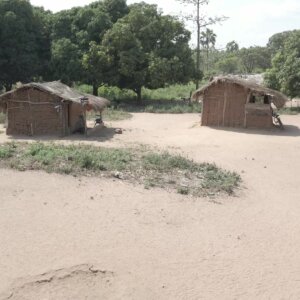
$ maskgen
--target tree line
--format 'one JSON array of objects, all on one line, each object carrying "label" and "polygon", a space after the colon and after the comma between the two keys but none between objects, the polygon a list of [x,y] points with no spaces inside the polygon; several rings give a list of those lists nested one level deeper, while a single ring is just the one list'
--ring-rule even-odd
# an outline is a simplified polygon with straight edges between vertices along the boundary
[{"label": "tree line", "polygon": [[191,34],[177,18],[162,14],[155,5],[147,4],[143,2],[128,6],[125,0],[109,0],[97,1],[84,7],[78,7],[56,13],[46,11],[42,8],[32,6],[28,0],[0,0],[0,83],[6,90],[10,90],[16,81],[26,82],[37,80],[60,80],[65,83],[81,82],[92,85],[94,94],[97,95],[98,87],[105,84],[112,85],[133,90],[140,100],[142,87],[155,88],[163,87],[167,84],[186,83],[194,79],[195,69],[192,53],[189,43]]},{"label": "tree line", "polygon": [[202,46],[201,59],[202,69],[206,78],[217,75],[224,74],[252,74],[259,73],[263,75],[265,85],[271,88],[281,91],[292,98],[296,97],[300,97],[300,30],[287,31],[275,34],[269,38],[268,44],[264,47],[260,46],[253,46],[246,48],[240,48],[236,41],[227,42],[225,49],[215,49],[216,36],[211,29],[207,29],[201,33],[200,42]]},{"label": "tree line", "polygon": [[[157,7],[143,2],[127,5],[126,0],[107,0],[97,1],[84,7],[78,7],[55,13],[31,5],[28,0],[0,0],[0,88],[9,91],[16,82],[60,80],[71,86],[74,82],[88,84],[93,87],[93,92],[96,96],[101,85],[116,86],[134,91],[140,101],[142,87],[154,89],[177,83],[185,84],[191,81],[198,82],[203,76],[207,78],[220,74],[265,73],[265,81],[268,86],[282,91],[292,97],[300,96],[300,30],[290,31],[276,34],[270,38],[266,47],[255,46],[241,49],[235,41],[228,42],[225,49],[215,49],[217,35],[207,25],[226,19],[224,17],[208,18],[199,14],[191,20],[198,22],[199,44],[202,48],[191,49],[190,43],[191,34],[177,17],[163,14]],[[197,6],[209,2],[205,0],[184,0]]]}]

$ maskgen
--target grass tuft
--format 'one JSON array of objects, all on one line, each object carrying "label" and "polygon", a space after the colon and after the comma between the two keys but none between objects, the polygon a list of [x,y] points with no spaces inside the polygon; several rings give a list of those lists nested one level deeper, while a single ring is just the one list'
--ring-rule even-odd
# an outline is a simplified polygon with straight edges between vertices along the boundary
[{"label": "grass tuft", "polygon": [[0,145],[0,159],[5,159],[13,157],[15,153],[16,149],[16,145],[13,143],[8,143],[6,144]]}]

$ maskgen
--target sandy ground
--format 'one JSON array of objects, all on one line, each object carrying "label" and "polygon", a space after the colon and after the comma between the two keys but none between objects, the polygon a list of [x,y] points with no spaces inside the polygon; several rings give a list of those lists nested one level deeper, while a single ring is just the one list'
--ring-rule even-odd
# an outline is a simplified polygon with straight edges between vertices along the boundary
[{"label": "sandy ground", "polygon": [[[141,186],[134,186],[122,181],[97,178],[80,178],[35,172],[22,173],[10,170],[0,170],[0,295],[0,299],[60,299],[214,299],[300,299],[300,156],[300,116],[283,116],[286,131],[221,130],[197,126],[199,117],[195,114],[176,115],[135,114],[131,120],[111,123],[110,127],[120,127],[126,130],[122,135],[114,135],[113,129],[107,129],[104,136],[100,138],[89,137],[85,142],[107,146],[129,146],[141,143],[183,153],[196,160],[214,162],[223,167],[239,172],[243,179],[243,187],[236,196],[212,199],[193,198],[157,189],[147,191]],[[79,137],[71,140],[63,139],[63,143],[78,142]],[[0,134],[0,143],[9,140],[4,134]]]}]

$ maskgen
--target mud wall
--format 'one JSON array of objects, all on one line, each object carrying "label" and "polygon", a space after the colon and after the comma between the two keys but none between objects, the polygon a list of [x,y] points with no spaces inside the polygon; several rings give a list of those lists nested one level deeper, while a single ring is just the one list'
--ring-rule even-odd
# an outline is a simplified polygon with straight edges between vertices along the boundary
[{"label": "mud wall", "polygon": [[266,104],[262,104],[248,103],[245,108],[246,112],[246,116],[245,127],[252,128],[270,128],[273,126],[272,113],[270,105]]},{"label": "mud wall", "polygon": [[271,128],[273,125],[271,108],[269,104],[261,104],[247,103],[250,92],[242,86],[232,83],[220,82],[209,87],[205,92],[203,102],[203,108],[201,122],[202,126],[216,126],[239,127],[264,128]]},{"label": "mud wall", "polygon": [[16,135],[57,135],[61,136],[66,134],[68,130],[67,126],[68,122],[67,104],[62,103],[59,97],[39,90],[34,88],[29,88],[17,91],[10,95],[10,98],[7,103],[7,111],[8,121],[7,134]]}]

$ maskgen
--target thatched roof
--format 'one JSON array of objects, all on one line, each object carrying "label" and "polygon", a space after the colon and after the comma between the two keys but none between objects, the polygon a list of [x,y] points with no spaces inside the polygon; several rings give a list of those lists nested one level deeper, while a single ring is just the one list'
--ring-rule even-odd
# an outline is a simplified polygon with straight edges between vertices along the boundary
[{"label": "thatched roof", "polygon": [[213,80],[203,87],[199,89],[193,93],[192,98],[193,100],[197,100],[204,95],[205,91],[214,85],[221,83],[229,83],[238,85],[243,87],[248,90],[249,93],[253,93],[254,95],[261,96],[267,95],[271,97],[271,100],[277,108],[282,108],[285,104],[288,99],[285,95],[277,91],[259,85],[252,81],[249,81],[238,78],[226,77],[217,77],[213,79]]},{"label": "thatched roof", "polygon": [[71,88],[68,86],[58,81],[52,81],[54,82],[36,83],[35,82],[31,83],[25,84],[16,89],[1,95],[0,96],[0,103],[2,99],[2,101],[9,100],[11,94],[15,93],[17,91],[24,90],[30,88],[35,88],[37,89],[59,97],[63,100],[77,103],[82,105],[82,100],[85,99],[85,103],[87,107],[93,109],[97,111],[102,111],[105,107],[109,105],[109,100],[101,97],[97,97],[89,94],[83,93]]}]

